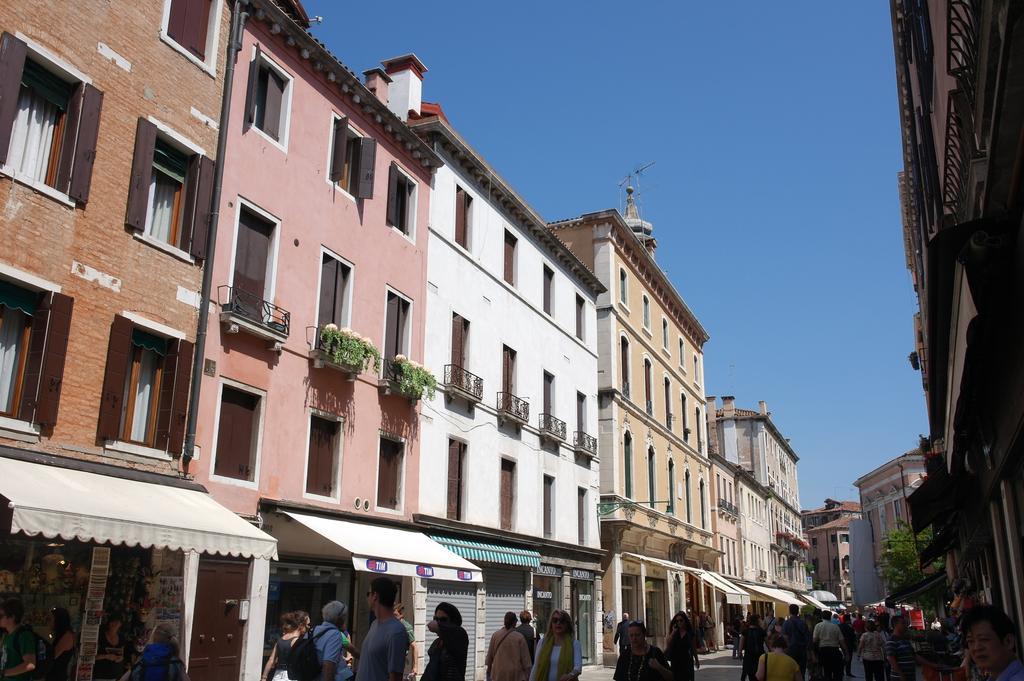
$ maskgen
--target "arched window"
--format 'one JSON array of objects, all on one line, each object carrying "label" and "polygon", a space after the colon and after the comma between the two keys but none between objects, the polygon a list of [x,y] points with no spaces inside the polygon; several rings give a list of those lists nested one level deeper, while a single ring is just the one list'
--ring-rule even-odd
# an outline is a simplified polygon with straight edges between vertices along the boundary
[{"label": "arched window", "polygon": [[689,470],[687,470],[684,477],[685,487],[686,517],[687,522],[692,523],[692,502],[691,479],[691,475]]},{"label": "arched window", "polygon": [[704,480],[700,480],[699,485],[700,509],[700,518],[701,526],[704,530],[707,528],[706,507],[706,489]]},{"label": "arched window", "polygon": [[642,313],[643,325],[645,329],[650,330],[651,328],[650,303],[649,299],[645,293],[642,299]]},{"label": "arched window", "polygon": [[650,508],[655,508],[656,494],[656,459],[653,447],[649,447],[647,455],[648,492],[648,500]]},{"label": "arched window", "polygon": [[653,416],[653,403],[651,379],[651,375],[652,365],[650,359],[646,358],[644,360],[644,371],[645,391],[646,409],[648,414]]},{"label": "arched window", "polygon": [[664,397],[666,420],[666,426],[671,432],[672,426],[671,395],[671,384],[670,379],[666,376],[664,379]]},{"label": "arched window", "polygon": [[675,481],[674,460],[670,458],[668,464],[668,501],[667,512],[671,515],[675,515]]},{"label": "arched window", "polygon": [[624,458],[624,493],[627,498],[633,498],[633,474],[632,439],[630,433],[626,432],[624,436],[623,448]]},{"label": "arched window", "polygon": [[620,342],[620,354],[621,390],[625,396],[629,397],[630,393],[629,378],[629,369],[630,357],[629,342],[626,337],[621,337]]},{"label": "arched window", "polygon": [[669,348],[669,324],[667,319],[663,318],[662,323],[663,349],[668,350]]},{"label": "arched window", "polygon": [[627,274],[625,269],[619,269],[619,299],[621,304],[628,305],[628,283]]}]

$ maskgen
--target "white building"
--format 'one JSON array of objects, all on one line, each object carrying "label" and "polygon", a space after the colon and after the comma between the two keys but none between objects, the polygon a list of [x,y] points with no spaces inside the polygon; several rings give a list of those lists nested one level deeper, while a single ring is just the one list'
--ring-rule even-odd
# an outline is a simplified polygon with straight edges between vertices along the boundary
[{"label": "white building", "polygon": [[434,147],[446,163],[434,176],[429,229],[428,286],[425,359],[442,384],[434,400],[424,402],[421,419],[421,463],[418,522],[434,538],[483,568],[483,585],[429,583],[425,597],[428,616],[436,601],[447,600],[477,612],[464,623],[475,643],[475,678],[483,679],[486,646],[507,611],[531,610],[542,633],[553,608],[572,613],[587,664],[596,664],[601,632],[600,539],[596,508],[599,496],[599,468],[596,445],[598,368],[595,299],[604,288],[511,187],[459,136],[436,105],[423,104],[421,115],[410,120],[411,127]]}]

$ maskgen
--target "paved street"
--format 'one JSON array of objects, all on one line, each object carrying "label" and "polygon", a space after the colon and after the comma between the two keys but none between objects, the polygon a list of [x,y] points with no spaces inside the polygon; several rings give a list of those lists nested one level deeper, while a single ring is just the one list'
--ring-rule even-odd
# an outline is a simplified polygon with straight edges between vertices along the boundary
[{"label": "paved street", "polygon": [[[696,681],[738,681],[740,672],[740,661],[731,658],[731,651],[725,651],[701,656],[701,667],[696,673]],[[611,681],[614,670],[611,666],[598,669],[585,671],[581,676],[581,681]]]}]

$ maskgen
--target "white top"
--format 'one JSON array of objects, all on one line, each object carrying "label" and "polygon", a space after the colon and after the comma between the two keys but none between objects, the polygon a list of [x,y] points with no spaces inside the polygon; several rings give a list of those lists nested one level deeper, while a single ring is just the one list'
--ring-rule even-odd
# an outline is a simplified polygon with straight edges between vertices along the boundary
[{"label": "white top", "polygon": [[[558,681],[558,672],[557,668],[560,655],[560,645],[553,645],[551,652],[548,675],[547,681]],[[581,645],[579,640],[573,639],[573,666],[572,673],[579,674],[582,672],[582,652]],[[539,666],[538,661],[535,660],[529,681],[538,681],[536,677]],[[538,656],[542,649],[546,638],[542,637],[536,644],[536,649]]]}]

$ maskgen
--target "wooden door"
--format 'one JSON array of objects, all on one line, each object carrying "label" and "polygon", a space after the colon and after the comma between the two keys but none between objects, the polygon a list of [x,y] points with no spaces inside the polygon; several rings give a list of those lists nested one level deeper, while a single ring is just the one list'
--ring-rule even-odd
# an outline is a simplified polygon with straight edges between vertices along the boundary
[{"label": "wooden door", "polygon": [[515,372],[515,351],[507,346],[503,346],[502,369],[502,392],[509,393],[515,393],[515,388],[514,378]]},{"label": "wooden door", "polygon": [[552,375],[545,372],[543,376],[543,413],[550,415],[552,414],[553,404],[553,384],[554,378]]},{"label": "wooden door", "polygon": [[501,464],[500,487],[500,518],[501,528],[508,530],[512,529],[512,520],[514,500],[514,485],[515,463],[506,459],[502,459]]},{"label": "wooden door", "polygon": [[248,573],[248,563],[205,560],[200,561],[196,592],[194,618],[188,672],[192,681],[220,681],[239,678],[244,630],[244,622],[239,619],[239,603],[247,597]]},{"label": "wooden door", "polygon": [[262,303],[266,294],[266,284],[267,268],[274,225],[242,209],[239,220],[234,268],[233,285],[236,290],[234,300],[236,308],[245,315],[262,322]]},{"label": "wooden door", "polygon": [[577,431],[581,433],[586,433],[587,431],[586,424],[587,426],[586,409],[586,397],[581,393],[577,393]]},{"label": "wooden door", "polygon": [[468,324],[460,315],[453,313],[452,318],[451,364],[460,368],[466,368],[465,357],[465,352],[466,332]]}]

